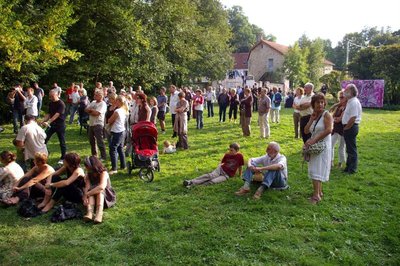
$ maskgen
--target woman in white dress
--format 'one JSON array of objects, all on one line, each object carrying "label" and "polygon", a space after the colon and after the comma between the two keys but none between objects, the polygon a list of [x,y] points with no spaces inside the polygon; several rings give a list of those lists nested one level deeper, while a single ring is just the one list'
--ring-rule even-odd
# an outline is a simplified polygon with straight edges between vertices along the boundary
[{"label": "woman in white dress", "polygon": [[311,106],[314,109],[310,119],[305,128],[305,134],[312,134],[311,138],[306,141],[305,148],[320,141],[324,141],[326,148],[319,154],[315,154],[311,155],[308,166],[308,175],[311,180],[313,185],[313,194],[309,201],[313,204],[315,204],[322,200],[323,193],[322,192],[322,182],[327,182],[329,178],[331,166],[331,134],[333,122],[333,118],[329,112],[325,111],[326,101],[324,94],[317,94],[312,97]]}]

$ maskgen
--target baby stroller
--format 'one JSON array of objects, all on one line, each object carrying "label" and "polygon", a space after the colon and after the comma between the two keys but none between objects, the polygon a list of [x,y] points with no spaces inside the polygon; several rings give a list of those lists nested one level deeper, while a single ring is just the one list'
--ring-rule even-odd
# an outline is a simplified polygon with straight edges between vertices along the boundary
[{"label": "baby stroller", "polygon": [[139,177],[143,180],[147,182],[152,182],[154,178],[154,170],[160,171],[160,165],[158,155],[157,134],[158,134],[156,126],[152,123],[147,121],[142,121],[132,126],[132,134],[131,138],[132,142],[132,146],[131,161],[127,161],[127,166],[128,174],[132,174],[132,169],[140,168],[139,173]]}]

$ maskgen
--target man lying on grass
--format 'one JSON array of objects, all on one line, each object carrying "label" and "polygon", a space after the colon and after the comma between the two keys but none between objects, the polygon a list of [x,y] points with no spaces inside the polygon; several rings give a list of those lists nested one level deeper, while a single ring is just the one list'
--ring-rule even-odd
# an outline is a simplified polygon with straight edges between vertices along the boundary
[{"label": "man lying on grass", "polygon": [[239,196],[244,195],[250,192],[250,185],[253,179],[254,173],[263,173],[263,179],[260,186],[254,195],[254,199],[259,199],[266,188],[271,188],[276,189],[283,190],[288,188],[287,181],[288,176],[287,171],[287,160],[285,156],[279,153],[280,149],[280,145],[275,142],[270,142],[268,145],[266,150],[267,154],[261,157],[255,158],[250,158],[248,161],[248,166],[246,170],[243,174],[243,179],[245,182],[244,184],[235,194]]},{"label": "man lying on grass", "polygon": [[239,168],[239,177],[242,173],[242,167],[244,163],[243,155],[239,151],[240,147],[238,143],[233,143],[229,146],[229,150],[223,157],[220,164],[218,166],[213,172],[203,175],[191,180],[186,180],[182,183],[185,187],[189,188],[196,185],[208,185],[220,183],[226,181],[229,177],[233,177]]}]

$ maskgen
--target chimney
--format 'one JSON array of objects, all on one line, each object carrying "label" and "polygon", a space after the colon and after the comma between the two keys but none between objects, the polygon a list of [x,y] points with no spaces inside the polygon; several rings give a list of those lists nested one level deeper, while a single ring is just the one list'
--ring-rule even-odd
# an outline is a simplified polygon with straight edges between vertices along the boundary
[{"label": "chimney", "polygon": [[256,36],[256,41],[257,43],[261,41],[262,39],[263,41],[263,34],[262,33],[258,33]]}]

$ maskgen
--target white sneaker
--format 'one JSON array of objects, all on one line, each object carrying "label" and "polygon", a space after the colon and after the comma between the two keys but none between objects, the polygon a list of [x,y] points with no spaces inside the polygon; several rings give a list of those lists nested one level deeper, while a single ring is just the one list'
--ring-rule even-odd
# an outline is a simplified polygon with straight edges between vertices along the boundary
[{"label": "white sneaker", "polygon": [[116,170],[111,170],[110,172],[109,170],[109,175],[113,175],[118,173],[118,171]]}]

